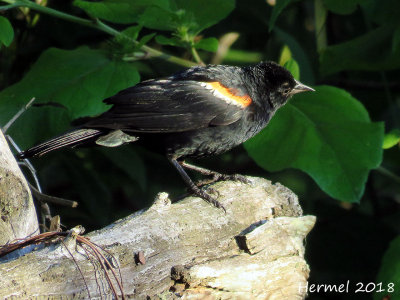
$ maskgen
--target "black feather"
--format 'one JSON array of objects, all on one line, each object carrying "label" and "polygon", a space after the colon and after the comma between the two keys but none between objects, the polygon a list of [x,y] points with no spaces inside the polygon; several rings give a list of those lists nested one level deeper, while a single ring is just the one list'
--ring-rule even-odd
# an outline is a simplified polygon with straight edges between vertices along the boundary
[{"label": "black feather", "polygon": [[[244,109],[218,98],[213,95],[211,91],[201,86],[200,82],[189,80],[176,80],[172,79],[150,80],[135,86],[124,90],[116,95],[105,100],[106,103],[114,105],[111,109],[102,115],[88,121],[84,126],[90,128],[95,128],[120,129],[124,131],[135,132],[181,132],[218,125],[228,125],[235,122],[241,118]],[[242,88],[236,85],[235,88],[240,90]]]},{"label": "black feather", "polygon": [[94,129],[76,129],[76,130],[69,132],[55,138],[49,140],[41,144],[35,146],[27,150],[17,154],[17,159],[23,159],[36,156],[40,156],[54,150],[67,146],[71,147],[79,145],[83,142],[87,142],[90,140],[95,140],[100,136],[104,134],[104,132],[100,130]]}]

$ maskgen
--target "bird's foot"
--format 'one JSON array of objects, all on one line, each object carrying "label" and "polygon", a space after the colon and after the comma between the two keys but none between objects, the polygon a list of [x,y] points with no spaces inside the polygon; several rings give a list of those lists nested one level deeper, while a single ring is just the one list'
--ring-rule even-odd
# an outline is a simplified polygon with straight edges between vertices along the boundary
[{"label": "bird's foot", "polygon": [[205,185],[220,181],[227,181],[231,180],[234,181],[238,181],[246,184],[250,184],[251,182],[247,177],[239,174],[233,174],[231,175],[223,174],[215,172],[214,174],[213,172],[212,178],[206,179],[199,181],[196,183],[197,187],[201,187]]},{"label": "bird's foot", "polygon": [[220,180],[229,181],[227,180],[238,181],[245,184],[250,184],[251,182],[246,176],[239,174],[235,174],[229,175],[221,174],[222,176]]},{"label": "bird's foot", "polygon": [[[212,205],[218,208],[221,208],[226,214],[226,210],[224,206],[216,199],[212,196],[208,194],[208,193],[201,189],[197,188],[198,189],[192,189],[192,191],[193,193]],[[217,191],[211,188],[208,188],[207,191],[210,191],[208,192],[219,194]]]},{"label": "bird's foot", "polygon": [[214,179],[214,177],[212,178],[204,179],[200,180],[195,183],[197,187],[203,187],[203,186],[211,184],[217,181],[217,180]]},{"label": "bird's foot", "polygon": [[183,161],[179,162],[175,159],[175,158],[171,157],[169,159],[170,161],[178,171],[187,185],[190,191],[201,198],[218,208],[222,208],[226,213],[226,210],[220,202],[200,188],[192,181],[183,168],[184,167],[194,170],[206,175],[212,175],[215,173],[213,172],[205,169],[190,165],[184,163]]},{"label": "bird's foot", "polygon": [[204,188],[207,193],[210,194],[216,195],[217,199],[220,195],[219,191],[215,189],[212,187],[209,186]]}]

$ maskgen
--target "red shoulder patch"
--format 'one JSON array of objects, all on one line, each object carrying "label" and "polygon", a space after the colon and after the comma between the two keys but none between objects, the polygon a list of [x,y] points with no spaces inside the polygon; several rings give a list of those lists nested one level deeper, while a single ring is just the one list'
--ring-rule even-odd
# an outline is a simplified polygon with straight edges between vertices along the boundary
[{"label": "red shoulder patch", "polygon": [[228,88],[216,81],[217,82],[201,82],[201,85],[206,88],[210,90],[213,94],[215,96],[231,104],[233,104],[241,107],[245,107],[249,106],[252,102],[252,100],[249,95],[245,94],[246,95],[240,95],[240,91],[236,89],[232,88]]}]

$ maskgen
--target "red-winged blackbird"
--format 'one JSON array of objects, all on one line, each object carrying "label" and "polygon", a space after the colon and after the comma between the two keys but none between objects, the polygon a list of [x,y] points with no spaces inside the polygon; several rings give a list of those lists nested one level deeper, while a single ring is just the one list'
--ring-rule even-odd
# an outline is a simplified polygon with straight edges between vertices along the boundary
[{"label": "red-winged blackbird", "polygon": [[196,158],[220,154],[246,141],[266,126],[273,115],[295,93],[313,90],[294,79],[290,72],[273,62],[262,62],[253,66],[241,67],[219,65],[197,66],[185,70],[166,78],[145,81],[123,90],[103,102],[113,105],[110,110],[96,117],[90,118],[75,129],[18,154],[21,159],[42,155],[53,150],[68,146],[72,147],[93,144],[111,147],[117,146],[130,142],[136,142],[153,151],[164,154],[176,168],[192,192],[218,207],[221,205],[215,199],[195,185],[183,168],[194,170],[206,175],[213,175],[215,180],[231,178],[244,179],[237,175],[229,176],[184,163],[185,158]]}]

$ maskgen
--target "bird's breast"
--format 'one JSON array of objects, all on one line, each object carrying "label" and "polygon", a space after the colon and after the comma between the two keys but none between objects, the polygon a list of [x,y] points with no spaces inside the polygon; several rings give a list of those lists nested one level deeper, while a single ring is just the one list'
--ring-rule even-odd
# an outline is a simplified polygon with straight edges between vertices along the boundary
[{"label": "bird's breast", "polygon": [[252,115],[245,115],[242,119],[232,124],[225,126],[217,126],[204,128],[186,132],[168,134],[164,140],[166,154],[178,157],[189,157],[196,158],[217,155],[225,152],[241,144],[258,133],[262,129],[266,126],[269,120],[268,116],[261,117]]}]

